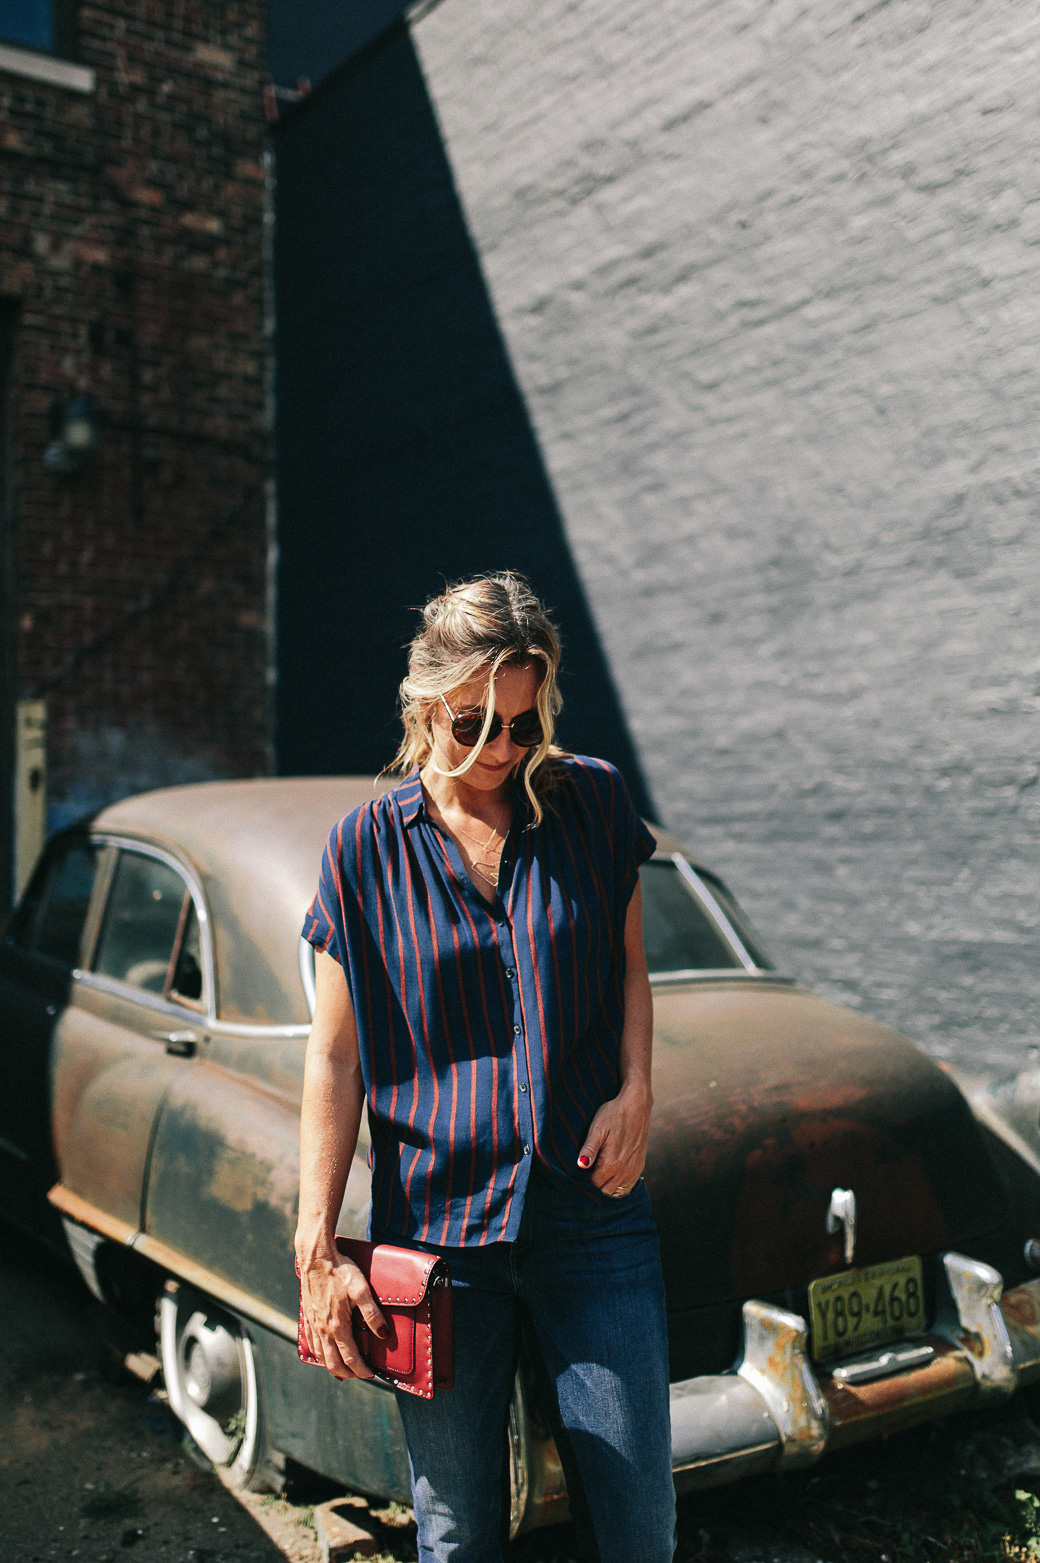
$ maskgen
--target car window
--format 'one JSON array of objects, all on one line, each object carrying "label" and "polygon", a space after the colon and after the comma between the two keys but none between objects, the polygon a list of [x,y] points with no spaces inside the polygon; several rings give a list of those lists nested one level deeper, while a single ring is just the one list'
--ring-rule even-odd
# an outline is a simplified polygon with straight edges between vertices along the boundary
[{"label": "car window", "polygon": [[14,925],[12,936],[23,947],[72,967],[80,960],[80,945],[96,874],[98,851],[90,842],[79,841],[60,845],[54,849],[33,880]]},{"label": "car window", "polygon": [[766,950],[759,935],[744,911],[724,884],[713,875],[699,870],[699,875],[733,927],[745,948],[757,967],[767,970],[776,970],[775,963]]},{"label": "car window", "polygon": [[192,910],[188,889],[180,874],[167,864],[141,852],[121,850],[108,898],[93,968],[99,974],[155,994],[166,993],[171,961],[186,910]]},{"label": "car window", "polygon": [[643,893],[643,927],[648,966],[651,975],[675,971],[741,969],[742,964],[721,929],[684,879],[674,862],[653,859],[641,866],[640,877]]},{"label": "car window", "polygon": [[202,956],[200,930],[194,903],[189,900],[182,935],[169,985],[169,997],[195,1003],[201,1002],[203,991]]}]

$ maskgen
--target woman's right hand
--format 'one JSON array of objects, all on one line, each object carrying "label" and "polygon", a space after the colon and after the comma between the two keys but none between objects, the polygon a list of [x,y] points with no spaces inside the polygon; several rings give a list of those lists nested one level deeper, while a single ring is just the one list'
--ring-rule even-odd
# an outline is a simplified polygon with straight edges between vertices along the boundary
[{"label": "woman's right hand", "polygon": [[352,1313],[356,1309],[375,1336],[386,1338],[387,1327],[364,1275],[352,1261],[337,1253],[299,1259],[301,1299],[307,1337],[313,1355],[339,1381],[356,1378],[370,1379],[375,1375],[360,1356],[351,1325]]}]

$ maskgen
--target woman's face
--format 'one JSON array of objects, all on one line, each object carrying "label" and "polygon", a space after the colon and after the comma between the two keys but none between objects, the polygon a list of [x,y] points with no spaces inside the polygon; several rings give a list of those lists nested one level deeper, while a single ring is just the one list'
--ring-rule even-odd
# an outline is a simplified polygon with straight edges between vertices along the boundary
[{"label": "woman's face", "polygon": [[[506,664],[498,670],[495,679],[495,710],[502,720],[502,730],[493,742],[487,742],[479,752],[476,761],[458,780],[477,789],[492,791],[502,786],[527,751],[513,743],[508,725],[516,715],[534,708],[540,686],[540,671],[532,664]],[[454,770],[472,754],[473,750],[456,742],[451,733],[451,720],[443,702],[438,702],[432,712],[435,758],[441,770]],[[485,710],[488,696],[488,681],[485,676],[455,688],[445,697],[455,717],[464,712]]]}]

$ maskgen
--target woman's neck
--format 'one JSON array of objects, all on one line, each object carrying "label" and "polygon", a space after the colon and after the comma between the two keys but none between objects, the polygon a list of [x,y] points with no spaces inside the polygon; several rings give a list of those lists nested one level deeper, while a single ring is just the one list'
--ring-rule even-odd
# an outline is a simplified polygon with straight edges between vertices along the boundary
[{"label": "woman's neck", "polygon": [[423,786],[440,811],[446,814],[461,813],[471,818],[477,818],[491,825],[498,823],[510,801],[513,773],[509,773],[503,783],[494,789],[478,788],[467,784],[466,777],[449,777],[438,774],[427,761],[420,773]]}]

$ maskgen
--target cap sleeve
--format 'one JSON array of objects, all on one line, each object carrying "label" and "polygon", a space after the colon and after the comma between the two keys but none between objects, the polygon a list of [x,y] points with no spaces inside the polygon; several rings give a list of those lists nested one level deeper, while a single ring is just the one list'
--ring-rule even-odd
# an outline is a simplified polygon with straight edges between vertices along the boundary
[{"label": "cap sleeve", "polygon": [[657,845],[655,837],[636,811],[626,784],[619,778],[621,786],[620,808],[618,814],[619,837],[617,847],[616,860],[621,871],[621,893],[622,905],[626,908],[636,887],[640,866],[654,854]]},{"label": "cap sleeve", "polygon": [[323,853],[318,888],[304,921],[302,937],[317,950],[330,954],[346,969],[346,936],[343,913],[343,868],[340,849],[341,825],[337,825],[331,833]]}]

